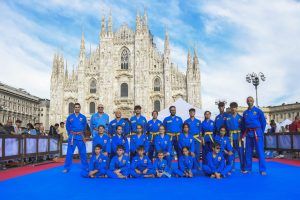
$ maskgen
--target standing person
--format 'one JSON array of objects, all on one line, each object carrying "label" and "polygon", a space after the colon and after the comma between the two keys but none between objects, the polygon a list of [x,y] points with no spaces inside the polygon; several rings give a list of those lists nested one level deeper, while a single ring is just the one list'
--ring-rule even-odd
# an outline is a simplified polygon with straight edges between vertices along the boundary
[{"label": "standing person", "polygon": [[219,102],[218,105],[219,113],[220,111],[219,115],[217,115],[214,122],[215,122],[214,126],[216,127],[214,128],[216,135],[219,132],[222,126],[226,126],[226,122],[228,115],[225,111],[225,102]]},{"label": "standing person", "polygon": [[266,120],[263,111],[258,108],[254,106],[254,100],[251,96],[247,98],[248,109],[243,113],[243,117],[245,130],[242,138],[246,137],[246,142],[245,165],[245,169],[244,173],[249,173],[252,169],[252,156],[254,148],[255,148],[257,155],[258,153],[259,163],[259,170],[261,174],[262,175],[266,175],[266,165],[264,151],[264,133],[266,125]]},{"label": "standing person", "polygon": [[123,118],[121,118],[122,115],[120,110],[116,110],[115,113],[115,119],[110,122],[109,124],[108,133],[110,137],[113,137],[116,133],[116,127],[118,126],[122,126],[122,132],[123,136],[128,136],[130,132],[130,129],[129,124],[127,120]]},{"label": "standing person", "polygon": [[184,147],[188,147],[191,155],[194,159],[195,157],[195,150],[194,139],[193,135],[190,134],[189,129],[190,129],[189,124],[185,123],[184,123],[182,128],[182,132],[179,136],[179,140],[178,142],[180,151],[180,155],[178,156],[181,156]]},{"label": "standing person", "polygon": [[97,108],[98,110],[98,112],[94,113],[91,118],[90,123],[90,130],[93,138],[94,137],[97,135],[98,135],[98,128],[101,124],[102,125],[105,127],[106,131],[108,131],[109,122],[109,118],[108,114],[104,113],[104,106],[101,104],[99,104]]},{"label": "standing person", "polygon": [[289,125],[289,132],[295,132],[293,133],[298,132],[300,132],[300,120],[298,115],[294,118],[296,119],[292,122],[293,123]]},{"label": "standing person", "polygon": [[157,111],[153,111],[152,114],[152,118],[149,122],[148,120],[147,127],[148,136],[149,146],[148,155],[151,160],[153,160],[154,148],[154,141],[155,137],[159,134],[159,128],[162,123],[161,121],[157,119],[158,115],[158,113]]},{"label": "standing person", "polygon": [[207,154],[212,151],[212,146],[214,143],[213,134],[215,130],[214,127],[214,121],[210,119],[211,117],[211,112],[209,111],[205,111],[204,116],[205,118],[203,122],[202,123],[202,128],[203,146],[203,155],[202,155],[204,163],[206,163],[206,161],[205,159]]},{"label": "standing person", "polygon": [[181,132],[183,122],[181,118],[182,117],[176,116],[176,107],[174,106],[169,106],[170,116],[166,117],[163,122],[164,126],[165,126],[167,135],[169,135],[171,138],[172,144],[177,155],[177,157],[180,155],[180,151],[178,145],[178,138]]},{"label": "standing person", "polygon": [[196,161],[198,162],[200,161],[201,149],[201,122],[199,119],[195,118],[196,110],[193,108],[192,107],[189,111],[190,118],[186,120],[185,119],[185,123],[189,124],[189,132],[194,138],[194,149]]},{"label": "standing person", "polygon": [[68,135],[66,131],[65,124],[64,122],[60,122],[58,130],[58,134],[59,133],[61,138],[62,138],[63,141],[66,141],[68,139]]},{"label": "standing person", "polygon": [[17,118],[16,123],[14,127],[14,133],[18,135],[22,134],[22,127],[21,129],[22,121],[18,119]]},{"label": "standing person", "polygon": [[136,156],[138,147],[143,146],[144,150],[144,151],[148,156],[149,142],[147,138],[146,134],[143,133],[143,126],[139,124],[137,126],[137,132],[136,134],[131,136],[130,143],[130,157],[131,159]]},{"label": "standing person", "polygon": [[79,152],[82,166],[83,171],[84,170],[88,170],[87,156],[86,153],[86,147],[84,139],[84,135],[86,130],[87,122],[86,117],[82,114],[80,112],[81,107],[79,103],[75,103],[74,106],[74,113],[69,115],[66,121],[66,127],[69,137],[68,142],[67,153],[65,161],[64,168],[63,172],[66,173],[70,171],[72,163],[73,154],[75,150],[76,146],[77,147]]},{"label": "standing person", "polygon": [[159,128],[159,135],[155,137],[154,142],[156,155],[156,157],[158,152],[163,152],[164,156],[164,160],[165,158],[168,164],[169,168],[171,168],[172,156],[172,147],[171,140],[170,136],[165,133],[165,128],[162,124]]},{"label": "standing person", "polygon": [[27,129],[26,133],[30,134],[31,135],[37,135],[36,130],[32,124],[30,123],[27,124]]},{"label": "standing person", "polygon": [[93,138],[93,147],[98,146],[96,145],[101,145],[102,149],[101,147],[102,152],[100,152],[106,156],[109,156],[111,152],[111,140],[109,136],[105,133],[105,126],[103,125],[99,125],[98,130],[98,134],[94,137]]},{"label": "standing person", "polygon": [[135,115],[130,118],[130,130],[132,135],[136,134],[137,132],[137,126],[138,124],[142,126],[143,130],[144,135],[145,134],[147,129],[147,121],[145,117],[141,115],[141,107],[140,105],[136,105],[134,108],[134,111]]},{"label": "standing person", "polygon": [[124,151],[126,156],[129,156],[129,144],[127,139],[124,135],[123,133],[123,129],[121,125],[118,125],[116,128],[116,134],[112,137],[111,142],[111,158],[116,155],[118,149],[116,148],[121,145],[124,147],[123,150]]},{"label": "standing person", "polygon": [[3,128],[7,131],[6,132],[9,134],[13,134],[14,132],[14,128],[12,119],[8,119],[6,125],[5,124]]},{"label": "standing person", "polygon": [[[235,154],[237,153],[239,157],[240,163],[240,167],[241,171],[244,171],[245,165],[245,160],[244,145],[242,140],[241,139],[242,135],[243,121],[243,117],[237,113],[237,109],[238,105],[236,102],[231,102],[230,104],[230,108],[231,112],[228,116],[226,122],[226,126],[229,133],[230,142],[232,147],[233,147],[234,158],[235,158]],[[233,160],[233,169],[234,171],[235,163],[235,159],[234,159]]]},{"label": "standing person", "polygon": [[34,123],[34,127],[36,131],[36,135],[40,135],[41,134],[40,129],[40,123]]}]

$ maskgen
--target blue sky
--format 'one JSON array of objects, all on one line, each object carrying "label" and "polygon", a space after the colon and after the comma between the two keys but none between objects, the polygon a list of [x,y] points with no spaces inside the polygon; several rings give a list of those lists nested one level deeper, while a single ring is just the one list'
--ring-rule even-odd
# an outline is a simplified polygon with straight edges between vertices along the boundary
[{"label": "blue sky", "polygon": [[187,52],[189,48],[196,46],[201,65],[202,91],[204,109],[216,110],[214,103],[217,99],[234,100],[244,106],[245,97],[255,94],[253,86],[245,81],[246,74],[253,72],[263,72],[268,79],[259,86],[260,105],[265,106],[300,101],[300,89],[299,84],[300,72],[300,2],[290,0],[277,0],[227,1],[223,0],[197,1],[154,1],[128,1],[124,0],[116,1],[105,1],[53,0],[45,1],[33,0],[11,1],[7,0],[0,3],[0,65],[1,69],[0,80],[16,87],[21,87],[37,96],[49,98],[51,67],[54,53],[60,51],[68,61],[69,69],[77,65],[81,34],[84,29],[87,50],[91,45],[92,51],[99,42],[100,20],[103,14],[107,16],[111,10],[113,21],[113,27],[116,31],[122,23],[127,23],[130,27],[135,28],[135,17],[138,10],[142,15],[145,8],[148,15],[150,29],[154,36],[158,49],[163,50],[164,31],[166,26],[170,36],[172,61],[177,64],[181,70],[185,72]]}]

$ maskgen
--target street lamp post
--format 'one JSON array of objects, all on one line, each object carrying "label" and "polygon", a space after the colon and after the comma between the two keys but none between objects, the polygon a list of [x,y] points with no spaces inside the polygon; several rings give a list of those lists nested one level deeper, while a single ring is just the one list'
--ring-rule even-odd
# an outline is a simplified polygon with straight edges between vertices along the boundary
[{"label": "street lamp post", "polygon": [[260,72],[257,74],[253,72],[252,74],[247,74],[246,76],[246,80],[248,83],[252,83],[255,87],[256,95],[256,105],[258,108],[258,99],[257,90],[259,83],[260,85],[260,80],[263,81],[267,80],[266,79],[265,75],[261,72]]}]

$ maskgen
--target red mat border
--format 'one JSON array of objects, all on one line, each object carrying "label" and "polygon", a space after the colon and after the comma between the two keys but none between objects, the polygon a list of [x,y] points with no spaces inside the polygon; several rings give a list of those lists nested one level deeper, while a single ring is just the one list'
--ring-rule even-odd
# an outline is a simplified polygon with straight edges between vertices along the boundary
[{"label": "red mat border", "polygon": [[[63,165],[63,163],[61,162],[56,162],[58,163],[53,163],[38,165],[36,166],[32,165],[21,167],[0,171],[0,181],[4,181],[9,179],[34,173]],[[300,167],[300,160],[280,159],[275,159],[277,158],[273,159],[267,159],[268,162],[276,162],[289,165]],[[257,159],[253,159],[256,161],[257,161]]]}]

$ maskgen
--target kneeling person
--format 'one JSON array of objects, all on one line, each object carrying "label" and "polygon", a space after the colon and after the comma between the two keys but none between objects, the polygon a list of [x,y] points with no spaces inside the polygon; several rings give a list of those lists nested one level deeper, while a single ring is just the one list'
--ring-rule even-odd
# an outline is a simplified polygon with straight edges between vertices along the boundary
[{"label": "kneeling person", "polygon": [[207,164],[205,165],[203,165],[203,170],[206,175],[211,177],[212,178],[217,178],[219,179],[227,176],[231,169],[231,166],[225,164],[225,160],[221,151],[220,153],[220,144],[216,143],[213,146],[213,152],[209,152],[207,155]]},{"label": "kneeling person", "polygon": [[174,170],[174,172],[175,176],[192,178],[194,176],[198,174],[197,164],[195,158],[190,155],[189,148],[187,147],[183,147],[182,150],[182,155],[179,159],[179,168]]},{"label": "kneeling person", "polygon": [[82,176],[85,177],[93,178],[102,177],[102,178],[107,177],[106,172],[107,174],[108,166],[108,157],[100,152],[102,148],[100,144],[96,145],[94,149],[94,153],[91,158],[89,164],[89,169],[88,171],[84,171],[82,172]]},{"label": "kneeling person", "polygon": [[145,156],[144,153],[145,151],[143,146],[139,146],[137,150],[137,156],[134,157],[131,164],[131,173],[132,177],[137,178],[153,178],[154,176],[154,172],[152,163],[148,156]]},{"label": "kneeling person", "polygon": [[163,151],[159,151],[157,154],[157,158],[155,160],[153,166],[154,164],[154,168],[156,177],[161,178],[167,178],[165,177],[171,178],[171,171],[169,167],[168,166],[168,162],[164,159],[164,155]]},{"label": "kneeling person", "polygon": [[128,177],[130,170],[130,164],[129,157],[124,155],[124,148],[122,145],[118,145],[120,146],[117,146],[117,155],[113,157],[110,163],[110,166],[108,172],[107,170],[107,175],[111,178],[124,178],[124,179]]}]

